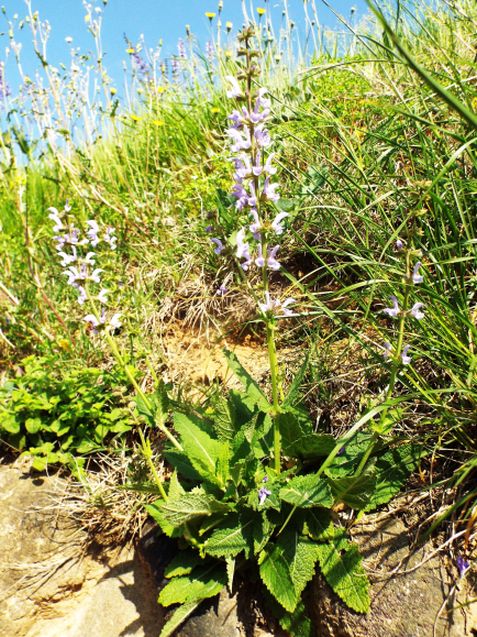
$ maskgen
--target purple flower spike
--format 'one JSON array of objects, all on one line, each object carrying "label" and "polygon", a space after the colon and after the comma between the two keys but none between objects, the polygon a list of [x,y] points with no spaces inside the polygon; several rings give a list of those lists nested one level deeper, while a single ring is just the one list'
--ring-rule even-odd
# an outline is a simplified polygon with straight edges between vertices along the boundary
[{"label": "purple flower spike", "polygon": [[401,355],[402,363],[403,365],[407,365],[410,364],[411,360],[411,358],[408,354],[410,347],[409,345],[405,345],[405,347],[404,347]]},{"label": "purple flower spike", "polygon": [[456,565],[459,573],[459,577],[461,578],[465,575],[466,571],[470,568],[470,564],[467,559],[459,555],[456,560]]},{"label": "purple flower spike", "polygon": [[423,282],[423,276],[419,274],[419,269],[422,265],[422,264],[419,260],[415,265],[413,269],[412,280],[414,284],[418,284]]},{"label": "purple flower spike", "polygon": [[424,317],[424,312],[421,311],[422,306],[423,308],[423,303],[417,302],[413,305],[413,306],[410,311],[411,317],[412,315],[415,319],[420,320]]},{"label": "purple flower spike", "polygon": [[402,251],[404,247],[404,241],[398,238],[395,243],[395,248],[398,252]]},{"label": "purple flower spike", "polygon": [[211,242],[215,244],[216,246],[214,250],[214,253],[219,256],[224,249],[224,246],[222,242],[219,238],[211,238]]},{"label": "purple flower spike", "polygon": [[264,487],[263,487],[258,490],[258,493],[259,505],[263,505],[267,497],[271,495],[271,491]]},{"label": "purple flower spike", "polygon": [[400,311],[398,303],[397,297],[393,295],[389,297],[391,298],[390,299],[393,303],[393,307],[389,308],[385,308],[382,312],[388,315],[388,316],[392,318],[396,318],[399,314]]}]

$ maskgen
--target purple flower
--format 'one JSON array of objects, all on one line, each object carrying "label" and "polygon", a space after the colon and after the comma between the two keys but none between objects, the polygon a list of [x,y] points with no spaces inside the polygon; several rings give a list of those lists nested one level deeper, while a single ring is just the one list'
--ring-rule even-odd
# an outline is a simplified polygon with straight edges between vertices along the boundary
[{"label": "purple flower", "polygon": [[402,251],[404,247],[404,241],[398,238],[395,243],[395,248],[398,252]]},{"label": "purple flower", "polygon": [[212,233],[214,229],[212,225],[208,225],[207,227],[206,225],[205,231],[208,233]]},{"label": "purple flower", "polygon": [[84,287],[79,285],[77,285],[78,297],[77,301],[79,305],[83,305],[87,299],[87,295]]},{"label": "purple flower", "polygon": [[99,236],[98,235],[99,231],[99,227],[98,223],[94,220],[88,220],[86,224],[90,227],[86,232],[86,234],[92,247],[96,247],[100,242]]},{"label": "purple flower", "polygon": [[89,314],[85,316],[82,320],[86,323],[89,329],[93,334],[97,334],[100,328],[104,326],[105,322],[105,316],[104,311],[102,315],[99,319],[95,314]]},{"label": "purple flower", "polygon": [[246,271],[251,263],[250,248],[248,242],[244,241],[245,233],[245,229],[243,228],[236,234],[236,243],[237,247],[236,251],[236,255],[238,259],[246,259],[241,265],[242,269]]},{"label": "purple flower", "polygon": [[104,242],[108,244],[112,250],[115,250],[117,246],[117,238],[115,235],[115,230],[113,227],[109,226],[106,230],[103,238]]},{"label": "purple flower", "polygon": [[388,316],[392,318],[396,318],[399,314],[400,311],[398,303],[397,297],[393,295],[389,297],[391,298],[390,299],[393,303],[393,307],[383,309],[383,313],[387,314]]},{"label": "purple flower", "polygon": [[268,496],[270,496],[272,492],[266,488],[265,487],[261,487],[258,491],[258,493],[259,505],[263,505]]},{"label": "purple flower", "polygon": [[277,311],[281,311],[283,316],[288,317],[293,315],[293,312],[287,307],[297,302],[296,300],[290,297],[286,299],[283,303],[277,299],[272,299],[268,291],[265,294],[265,303],[258,303],[259,309],[265,314],[267,313],[276,314]]},{"label": "purple flower", "polygon": [[456,560],[456,565],[459,573],[459,577],[462,578],[470,567],[470,565],[469,561],[465,558],[459,555]]},{"label": "purple flower", "polygon": [[414,284],[418,284],[422,282],[423,280],[423,276],[419,274],[419,269],[422,265],[422,264],[419,260],[415,265],[413,269],[412,280]]},{"label": "purple flower", "polygon": [[216,291],[216,295],[218,296],[222,296],[223,297],[228,292],[228,288],[223,284],[222,283]]},{"label": "purple flower", "polygon": [[260,241],[260,232],[262,228],[262,225],[258,216],[257,210],[253,209],[249,212],[253,218],[254,222],[253,223],[249,225],[249,229],[253,236],[256,241]]},{"label": "purple flower", "polygon": [[226,132],[231,138],[233,142],[231,148],[233,152],[239,152],[243,150],[249,150],[252,144],[250,134],[250,130],[247,128],[240,130],[236,128],[229,128]]},{"label": "purple flower", "polygon": [[276,191],[280,184],[276,183],[270,184],[269,177],[266,177],[264,184],[263,195],[267,200],[275,202],[279,200],[279,196]]},{"label": "purple flower", "polygon": [[53,227],[53,231],[56,233],[59,232],[64,229],[64,225],[59,215],[59,212],[55,207],[51,207],[47,209],[50,213],[47,217],[52,220],[55,224]]},{"label": "purple flower", "polygon": [[73,253],[69,254],[59,250],[58,254],[61,258],[61,263],[62,267],[66,267],[73,263],[77,260],[77,253],[76,248],[75,246],[71,246],[72,252]]},{"label": "purple flower", "polygon": [[97,300],[102,304],[106,304],[107,302],[107,296],[109,293],[109,291],[108,290],[103,288],[103,290],[102,288],[97,296]]},{"label": "purple flower", "polygon": [[269,251],[267,259],[267,265],[268,269],[275,271],[277,271],[281,268],[281,264],[277,261],[275,257],[278,251],[280,246],[276,245]]},{"label": "purple flower", "polygon": [[417,302],[413,305],[413,306],[410,311],[411,317],[412,315],[415,319],[420,320],[424,317],[424,312],[421,311],[422,306],[423,308],[423,303]]},{"label": "purple flower", "polygon": [[260,148],[264,148],[269,146],[271,144],[271,140],[269,132],[262,126],[264,125],[260,125],[255,128],[254,132],[254,136],[257,144]]},{"label": "purple flower", "polygon": [[265,264],[265,260],[263,256],[261,243],[259,244],[257,248],[258,255],[256,259],[255,258],[255,263],[257,267],[262,268]]},{"label": "purple flower", "polygon": [[111,331],[118,329],[122,326],[122,323],[120,319],[121,315],[120,313],[115,313],[111,318],[109,322],[108,329]]},{"label": "purple flower", "polygon": [[277,170],[277,168],[273,166],[271,162],[273,161],[274,155],[272,152],[268,157],[266,162],[264,166],[264,170],[268,175],[272,175],[276,174]]},{"label": "purple flower", "polygon": [[237,109],[234,109],[230,115],[228,117],[232,122],[232,127],[237,129],[241,129],[243,126],[243,119],[240,113]]},{"label": "purple flower", "polygon": [[401,357],[403,365],[407,365],[410,364],[411,360],[411,358],[408,354],[410,347],[409,345],[405,345],[402,352]]},{"label": "purple flower", "polygon": [[218,255],[224,250],[224,246],[222,242],[219,238],[211,238],[211,242],[215,244],[216,246],[215,250],[214,248],[214,253]]},{"label": "purple flower", "polygon": [[281,235],[283,233],[284,229],[283,224],[281,223],[285,218],[289,216],[289,214],[285,212],[280,212],[282,213],[277,214],[271,226],[273,230],[277,235]]},{"label": "purple flower", "polygon": [[281,308],[283,316],[289,317],[294,315],[293,311],[288,308],[288,306],[296,303],[295,299],[291,297],[287,297],[283,303],[281,303]]}]

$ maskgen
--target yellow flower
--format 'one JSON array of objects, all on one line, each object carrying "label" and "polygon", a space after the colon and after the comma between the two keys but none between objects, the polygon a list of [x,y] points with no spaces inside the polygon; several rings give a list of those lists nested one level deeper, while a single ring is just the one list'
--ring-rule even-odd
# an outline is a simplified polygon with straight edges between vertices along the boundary
[{"label": "yellow flower", "polygon": [[217,107],[212,107],[211,109],[211,113],[215,114],[220,113],[220,109]]},{"label": "yellow flower", "polygon": [[166,123],[162,120],[154,119],[153,121],[152,119],[152,124],[154,124],[156,126],[162,126]]},{"label": "yellow flower", "polygon": [[232,56],[232,51],[229,49],[228,49],[224,51],[224,54],[226,58],[231,58]]},{"label": "yellow flower", "polygon": [[132,121],[137,122],[141,120],[142,119],[141,117],[136,115],[137,114],[131,114],[130,116],[131,120],[134,120]]},{"label": "yellow flower", "polygon": [[261,16],[265,14],[266,13],[266,9],[261,7],[258,7],[257,10],[258,15]]},{"label": "yellow flower", "polygon": [[117,93],[117,89],[113,87],[110,88],[110,93],[111,95],[115,95]]},{"label": "yellow flower", "polygon": [[205,16],[211,21],[215,18],[216,14],[215,12],[205,12]]},{"label": "yellow flower", "polygon": [[135,49],[133,48],[128,48],[127,50],[126,48],[126,53],[130,54],[134,54],[135,53]]},{"label": "yellow flower", "polygon": [[164,86],[158,86],[157,89],[157,93],[161,94],[165,92],[166,91],[166,87]]},{"label": "yellow flower", "polygon": [[227,21],[226,23],[226,27],[227,31],[231,31],[232,27],[233,27],[233,23],[231,21]]},{"label": "yellow flower", "polygon": [[473,110],[477,112],[477,97],[474,97],[471,102],[471,107],[472,105]]}]

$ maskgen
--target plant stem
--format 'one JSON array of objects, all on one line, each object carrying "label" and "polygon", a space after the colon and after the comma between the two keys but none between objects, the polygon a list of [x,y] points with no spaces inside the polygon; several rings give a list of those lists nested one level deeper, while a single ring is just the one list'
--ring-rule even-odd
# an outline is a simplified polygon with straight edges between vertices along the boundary
[{"label": "plant stem", "polygon": [[275,323],[273,319],[268,319],[266,325],[266,332],[272,389],[272,396],[273,412],[272,416],[273,422],[274,452],[274,462],[276,474],[279,474],[281,470],[281,438],[277,418],[280,409],[279,400],[279,391],[278,364],[275,339]]}]

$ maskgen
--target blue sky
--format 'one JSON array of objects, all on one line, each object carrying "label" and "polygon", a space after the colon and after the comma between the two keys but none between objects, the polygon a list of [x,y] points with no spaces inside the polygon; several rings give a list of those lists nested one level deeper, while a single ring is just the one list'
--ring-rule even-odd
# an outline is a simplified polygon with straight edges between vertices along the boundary
[{"label": "blue sky", "polygon": [[[202,46],[210,36],[210,26],[204,12],[217,12],[218,0],[109,0],[105,6],[102,0],[90,0],[91,4],[101,8],[103,20],[102,33],[105,66],[118,85],[122,83],[121,60],[128,58],[123,33],[134,43],[143,34],[147,45],[154,48],[162,38],[164,55],[175,53],[178,39],[185,35],[185,25],[188,24]],[[68,37],[74,38],[72,45],[80,47],[83,53],[93,48],[93,41],[85,23],[85,10],[81,0],[31,0],[33,12],[38,9],[41,19],[50,21],[52,30],[48,47],[48,60],[55,65],[69,62],[69,44],[64,40]],[[17,13],[20,20],[27,12],[24,0],[3,0],[7,15],[0,15],[0,47],[0,61],[5,60],[5,48],[8,44],[8,22]],[[28,30],[24,28],[17,37],[22,44],[22,60],[26,75],[32,75],[39,62],[32,52]],[[243,21],[240,0],[223,0],[222,21],[231,20],[235,28],[239,28]],[[358,16],[365,12],[365,0],[329,0],[329,4],[338,12],[349,18],[351,7],[355,7]],[[282,0],[254,0],[254,8],[267,7],[278,23],[281,15]],[[288,0],[290,15],[299,28],[304,23],[303,0]],[[337,24],[336,19],[320,0],[316,0],[321,23],[333,27]],[[6,78],[14,91],[17,80],[15,62],[10,57],[6,66]]]}]

